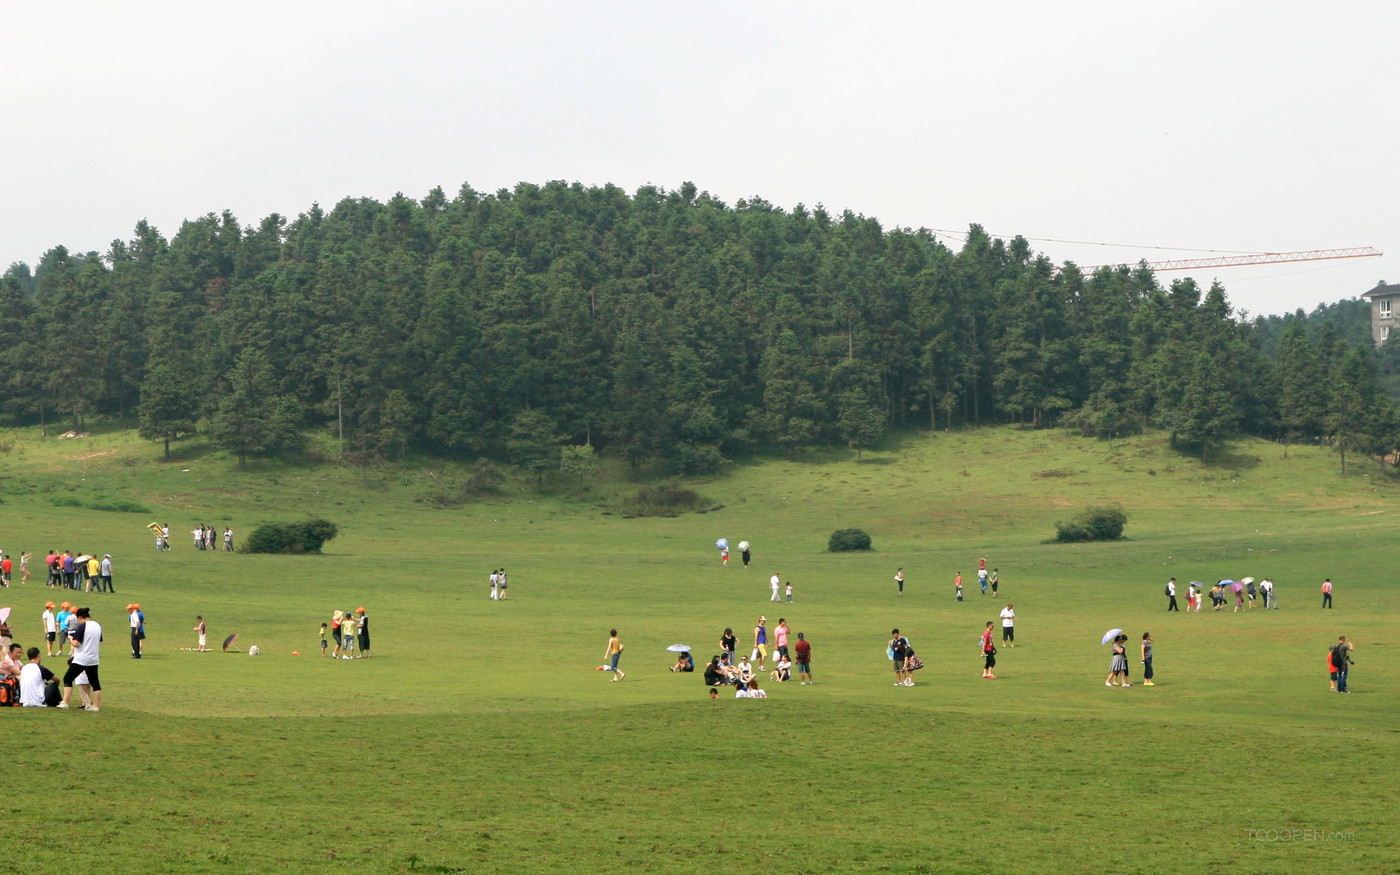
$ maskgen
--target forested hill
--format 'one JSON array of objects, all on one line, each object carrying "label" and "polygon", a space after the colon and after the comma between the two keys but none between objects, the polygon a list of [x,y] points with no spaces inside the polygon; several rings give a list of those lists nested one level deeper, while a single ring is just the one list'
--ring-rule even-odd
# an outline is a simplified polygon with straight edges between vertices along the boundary
[{"label": "forested hill", "polygon": [[865,446],[890,426],[940,427],[984,420],[1067,425],[1094,436],[1157,424],[1203,451],[1234,430],[1312,438],[1328,435],[1360,451],[1393,447],[1395,428],[1381,361],[1365,339],[1304,317],[1244,323],[1235,318],[1223,289],[1180,280],[1164,288],[1145,267],[1081,274],[1072,264],[1058,270],[1021,240],[992,240],[975,225],[957,252],[927,233],[883,228],[875,218],[797,207],[787,212],[757,198],[727,205],[687,184],[675,190],[552,183],[483,194],[465,186],[451,200],[439,189],[421,199],[343,200],[327,213],[316,205],[290,222],[276,214],[248,227],[227,213],[186,221],[170,240],[144,222],[102,256],[52,249],[34,270],[14,264],[0,282],[0,355],[4,355],[3,409],[13,421],[59,420],[79,426],[95,413],[138,418],[145,436],[160,441],[203,429],[240,456],[295,448],[303,429],[341,423],[361,453],[528,454],[543,445],[591,443],[641,462],[663,454],[681,471],[707,471],[738,448],[771,443],[794,449],[823,441]]}]

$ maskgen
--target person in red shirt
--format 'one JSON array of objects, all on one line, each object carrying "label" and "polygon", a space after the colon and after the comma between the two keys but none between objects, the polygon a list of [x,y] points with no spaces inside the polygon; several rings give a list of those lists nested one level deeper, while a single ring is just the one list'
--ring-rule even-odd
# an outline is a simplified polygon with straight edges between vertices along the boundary
[{"label": "person in red shirt", "polygon": [[1334,650],[1330,648],[1327,652],[1327,662],[1330,678],[1330,691],[1336,692],[1337,688],[1337,668],[1334,662]]},{"label": "person in red shirt", "polygon": [[56,588],[57,582],[57,572],[55,565],[57,557],[51,548],[45,560],[45,564],[48,570],[48,579],[47,584],[48,588],[52,589]]},{"label": "person in red shirt", "polygon": [[996,679],[992,671],[996,663],[995,656],[996,650],[992,642],[992,633],[994,621],[987,621],[982,637],[982,650],[984,654],[984,669],[983,678],[988,679]]},{"label": "person in red shirt", "polygon": [[810,643],[806,641],[804,633],[799,632],[794,647],[796,664],[798,671],[801,685],[808,685],[813,683],[810,667],[810,656],[811,650]]},{"label": "person in red shirt", "polygon": [[10,586],[13,563],[9,554],[4,554],[3,559],[0,559],[0,581],[6,587]]}]

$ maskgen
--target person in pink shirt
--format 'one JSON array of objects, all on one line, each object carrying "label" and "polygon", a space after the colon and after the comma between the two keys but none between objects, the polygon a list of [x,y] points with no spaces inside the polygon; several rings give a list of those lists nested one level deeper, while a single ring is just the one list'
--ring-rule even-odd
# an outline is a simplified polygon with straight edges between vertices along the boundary
[{"label": "person in pink shirt", "polygon": [[789,629],[784,618],[780,618],[777,626],[774,631],[776,648],[780,656],[784,658],[789,658],[788,645]]}]

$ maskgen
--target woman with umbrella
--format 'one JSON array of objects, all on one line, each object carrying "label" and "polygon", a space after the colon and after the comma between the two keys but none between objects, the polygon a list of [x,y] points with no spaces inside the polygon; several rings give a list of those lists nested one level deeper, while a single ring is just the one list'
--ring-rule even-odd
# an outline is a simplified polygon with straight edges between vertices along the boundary
[{"label": "woman with umbrella", "polygon": [[1126,687],[1131,685],[1127,678],[1126,644],[1127,637],[1121,629],[1111,629],[1104,637],[1102,644],[1108,644],[1111,640],[1113,645],[1112,649],[1113,653],[1110,665],[1110,672],[1106,681],[1105,685],[1111,687],[1116,685]]},{"label": "woman with umbrella", "polygon": [[738,548],[741,554],[741,558],[744,568],[748,569],[751,558],[750,544],[746,539],[738,544]]},{"label": "woman with umbrella", "polygon": [[723,566],[727,567],[729,556],[729,543],[726,538],[721,538],[716,541],[716,547],[720,552]]}]

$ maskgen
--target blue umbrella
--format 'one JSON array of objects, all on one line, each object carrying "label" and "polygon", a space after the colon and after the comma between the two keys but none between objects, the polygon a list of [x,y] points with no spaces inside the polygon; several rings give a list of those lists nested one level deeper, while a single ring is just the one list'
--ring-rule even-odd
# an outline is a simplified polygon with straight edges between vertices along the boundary
[{"label": "blue umbrella", "polygon": [[715,545],[718,550],[722,551],[727,550],[729,546],[729,541],[725,538],[721,538],[717,540]]}]

